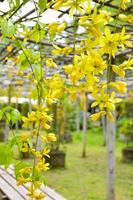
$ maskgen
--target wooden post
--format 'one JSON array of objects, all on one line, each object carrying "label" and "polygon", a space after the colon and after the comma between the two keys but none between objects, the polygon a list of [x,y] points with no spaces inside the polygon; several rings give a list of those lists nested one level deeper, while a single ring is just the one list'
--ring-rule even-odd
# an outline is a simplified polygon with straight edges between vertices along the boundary
[{"label": "wooden post", "polygon": [[[106,199],[109,200],[115,200],[115,134],[116,130],[115,125],[115,111],[112,112],[114,113],[112,113],[114,117],[114,122],[109,121],[108,117],[107,116],[106,123],[106,170],[107,190]],[[108,76],[107,85],[110,82],[115,80],[115,77],[113,72],[111,68],[111,66],[108,71]],[[108,94],[111,94],[112,91],[109,87],[107,90]]]},{"label": "wooden post", "polygon": [[107,145],[106,144],[106,116],[102,116],[101,120],[102,124],[103,136],[103,146]]},{"label": "wooden post", "polygon": [[[106,140],[107,156],[107,200],[115,200],[115,131],[116,133],[115,123],[111,122],[107,119],[107,129]],[[113,115],[115,119],[115,112],[113,112]]]},{"label": "wooden post", "polygon": [[87,96],[85,92],[84,102],[83,109],[83,146],[82,157],[85,158],[86,156],[86,141],[87,127]]},{"label": "wooden post", "polygon": [[77,106],[76,119],[76,130],[78,134],[80,130],[80,111],[79,98],[77,101]]}]

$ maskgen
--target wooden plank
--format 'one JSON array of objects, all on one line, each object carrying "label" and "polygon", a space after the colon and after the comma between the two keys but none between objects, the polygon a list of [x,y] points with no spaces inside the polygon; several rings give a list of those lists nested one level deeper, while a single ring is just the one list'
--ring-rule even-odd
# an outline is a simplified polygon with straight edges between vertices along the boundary
[{"label": "wooden plank", "polygon": [[0,175],[3,179],[4,180],[12,187],[15,189],[13,190],[15,190],[22,196],[24,200],[27,200],[27,194],[26,196],[27,192],[26,188],[22,187],[24,186],[18,186],[15,179],[8,173],[5,171],[2,170],[4,169],[0,169]]},{"label": "wooden plank", "polygon": [[4,181],[0,176],[0,186],[1,190],[5,193],[10,200],[24,200],[20,195],[19,193],[14,190],[14,188],[12,188],[6,181],[5,183],[5,179]]},{"label": "wooden plank", "polygon": [[41,191],[48,195],[50,197],[51,197],[52,200],[67,200],[63,197],[58,193],[49,187],[47,186],[42,185],[44,186],[41,187]]},{"label": "wooden plank", "polygon": [[[63,197],[61,196],[63,195],[61,195],[54,190],[47,186],[43,185],[41,188],[41,191],[45,194],[52,200],[67,200]],[[10,173],[13,174],[14,174],[13,165],[10,165],[9,170]],[[46,198],[44,199],[46,200]]]},{"label": "wooden plank", "polygon": [[[5,179],[8,179],[8,183],[11,184],[12,181],[14,189],[18,191],[21,194],[23,194],[22,197],[23,195],[24,199],[28,199],[26,197],[27,190],[25,185],[21,186],[18,187],[16,183],[16,180],[13,178],[15,178],[14,169],[13,165],[10,165],[9,168],[8,168],[6,173],[8,174],[6,175],[4,174]],[[46,200],[67,200],[55,191],[49,187],[48,186],[44,186],[44,185],[42,186],[40,191],[44,193],[47,196],[43,199]]]}]

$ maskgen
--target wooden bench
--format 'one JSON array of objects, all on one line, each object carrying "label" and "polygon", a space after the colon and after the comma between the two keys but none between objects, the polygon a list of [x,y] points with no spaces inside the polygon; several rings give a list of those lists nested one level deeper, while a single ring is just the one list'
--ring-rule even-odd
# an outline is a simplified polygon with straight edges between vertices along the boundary
[{"label": "wooden bench", "polygon": [[[13,166],[12,165],[5,171],[1,166],[0,169],[0,200],[27,200],[29,199],[27,195],[27,190],[25,186],[24,185],[20,186],[17,186],[17,185],[14,174]],[[40,190],[47,196],[43,199],[46,200],[66,200],[66,199],[49,187],[43,185]]]}]

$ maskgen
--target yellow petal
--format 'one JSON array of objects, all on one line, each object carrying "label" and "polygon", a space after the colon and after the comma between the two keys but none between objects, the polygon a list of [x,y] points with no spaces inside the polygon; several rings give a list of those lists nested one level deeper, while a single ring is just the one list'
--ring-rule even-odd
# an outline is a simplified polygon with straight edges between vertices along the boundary
[{"label": "yellow petal", "polygon": [[108,119],[113,122],[114,122],[114,118],[112,113],[110,112],[108,112],[107,115]]},{"label": "yellow petal", "polygon": [[94,114],[93,114],[89,117],[91,117],[92,121],[97,121],[100,117],[100,113],[99,112]]}]

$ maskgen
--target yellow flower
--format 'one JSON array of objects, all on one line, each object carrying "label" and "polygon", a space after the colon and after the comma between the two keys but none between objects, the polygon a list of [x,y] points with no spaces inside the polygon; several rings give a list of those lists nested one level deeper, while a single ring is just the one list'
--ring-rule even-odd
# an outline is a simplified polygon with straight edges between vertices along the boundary
[{"label": "yellow flower", "polygon": [[23,132],[25,133],[21,133],[20,138],[21,136],[21,141],[24,142],[26,142],[27,141],[29,137],[29,133]]},{"label": "yellow flower", "polygon": [[26,167],[24,168],[23,168],[20,170],[19,171],[22,175],[27,174],[31,174],[32,170],[32,167]]},{"label": "yellow flower", "polygon": [[126,4],[132,1],[130,0],[120,0],[120,6],[124,11],[126,9],[127,5]]},{"label": "yellow flower", "polygon": [[69,15],[71,16],[76,12],[80,13],[81,15],[83,13],[84,9],[83,10],[84,6],[84,3],[89,1],[87,0],[67,0],[69,1],[65,1],[63,4],[63,6],[70,8],[69,9]]},{"label": "yellow flower", "polygon": [[107,112],[107,116],[109,120],[110,121],[114,122],[114,117],[112,113],[111,112]]},{"label": "yellow flower", "polygon": [[57,139],[54,133],[48,133],[48,134],[44,136],[45,135],[41,135],[41,138],[46,142],[55,142]]},{"label": "yellow flower", "polygon": [[[84,71],[82,67],[83,66],[77,66],[75,63],[74,65],[70,64],[66,66],[64,66],[65,74],[66,72],[69,76],[70,81],[73,83],[74,83],[79,80],[85,76]],[[77,55],[75,58],[76,63],[77,62],[76,59],[78,59]]]},{"label": "yellow flower", "polygon": [[40,192],[37,190],[39,185],[40,188],[41,184],[40,182],[38,185],[36,184],[37,182],[35,184],[31,183],[31,185],[27,188],[28,190],[28,194],[26,194],[32,198],[32,199],[37,200],[41,200],[45,198],[45,194],[41,192]]},{"label": "yellow flower", "polygon": [[55,62],[54,62],[52,58],[47,58],[46,61],[46,66],[48,67],[52,67],[57,68],[57,66]]},{"label": "yellow flower", "polygon": [[93,103],[92,103],[91,107],[99,106],[100,110],[107,109],[107,111],[111,111],[115,110],[115,103],[118,103],[122,100],[119,98],[115,98],[115,92],[113,92],[110,94],[107,93],[103,90],[105,89],[102,89],[99,94],[97,94],[93,93],[93,97],[97,100]]},{"label": "yellow flower", "polygon": [[126,32],[125,27],[123,27],[121,33],[116,33],[116,34],[118,38],[119,46],[120,46],[124,49],[125,46],[132,47],[133,47],[131,40],[130,42],[129,40],[131,36],[132,35],[126,34],[125,35]]},{"label": "yellow flower", "polygon": [[36,167],[38,170],[39,171],[47,171],[49,168],[49,163],[45,163],[45,159],[43,158],[41,159],[40,159],[36,166]]},{"label": "yellow flower", "polygon": [[95,6],[94,12],[90,15],[88,16],[84,16],[80,17],[79,24],[84,27],[86,28],[87,32],[91,33],[91,34],[95,36],[93,37],[97,37],[101,36],[101,29],[104,25],[113,20],[111,17],[111,14],[105,11],[100,11],[98,14],[97,9]]},{"label": "yellow flower", "polygon": [[24,142],[22,146],[21,151],[25,153],[29,151],[29,146],[27,142]]},{"label": "yellow flower", "polygon": [[22,176],[21,176],[17,178],[17,183],[18,187],[20,185],[22,185],[28,182],[30,180],[28,179],[27,179]]},{"label": "yellow flower", "polygon": [[123,69],[128,69],[133,70],[133,59],[128,59],[130,60],[125,61],[121,64],[118,66]]},{"label": "yellow flower", "polygon": [[23,115],[22,120],[24,123],[23,122],[23,127],[27,127],[32,124],[32,123],[36,121],[36,114],[33,110],[30,114],[29,112],[27,117],[24,117]]},{"label": "yellow flower", "polygon": [[53,51],[52,49],[52,54],[55,55],[60,55],[61,54],[66,55],[70,54],[73,50],[73,48],[71,47],[67,47],[61,48],[56,45],[53,45],[55,49]]},{"label": "yellow flower", "polygon": [[119,92],[126,93],[127,92],[126,83],[121,81],[118,81],[114,82],[110,82],[109,85],[110,87],[114,88]]},{"label": "yellow flower", "polygon": [[125,34],[125,28],[124,26],[121,32],[122,33],[117,33],[111,34],[110,29],[107,27],[105,27],[105,36],[101,37],[100,41],[100,45],[102,54],[106,53],[110,55],[111,56],[115,57],[116,52],[118,51],[118,47],[120,47],[124,48],[125,45],[131,47],[132,47],[132,43],[128,40],[131,36],[127,34]]},{"label": "yellow flower", "polygon": [[50,149],[46,147],[45,147],[42,152],[42,155],[47,157],[51,157],[49,156],[50,150]]},{"label": "yellow flower", "polygon": [[56,0],[53,6],[52,7],[53,9],[58,10],[59,10],[60,6],[61,8],[64,0]]},{"label": "yellow flower", "polygon": [[55,142],[57,139],[55,135],[56,134],[50,133],[49,134],[48,133],[46,137],[47,139],[47,140],[51,142]]},{"label": "yellow flower", "polygon": [[115,57],[115,53],[118,51],[118,47],[119,43],[118,40],[118,35],[114,34],[111,34],[110,29],[107,27],[105,27],[105,36],[101,37],[100,42],[101,51],[103,54],[106,53],[110,55],[111,56]]},{"label": "yellow flower", "polygon": [[121,77],[124,78],[125,77],[125,73],[124,69],[120,66],[112,65],[112,70]]},{"label": "yellow flower", "polygon": [[8,47],[7,45],[7,50],[9,53],[12,52],[13,48],[12,44],[11,46],[10,44]]},{"label": "yellow flower", "polygon": [[100,117],[105,115],[107,113],[105,111],[101,111],[97,113],[91,115],[90,117],[92,120],[93,121],[97,121]]},{"label": "yellow flower", "polygon": [[120,20],[126,22],[131,23],[132,25],[133,21],[133,15],[128,15],[120,14],[119,17]]},{"label": "yellow flower", "polygon": [[64,30],[66,27],[66,23],[59,24],[56,22],[49,24],[48,28],[49,34],[50,36],[55,35],[57,34],[55,33],[61,33],[63,30],[64,32]]}]

